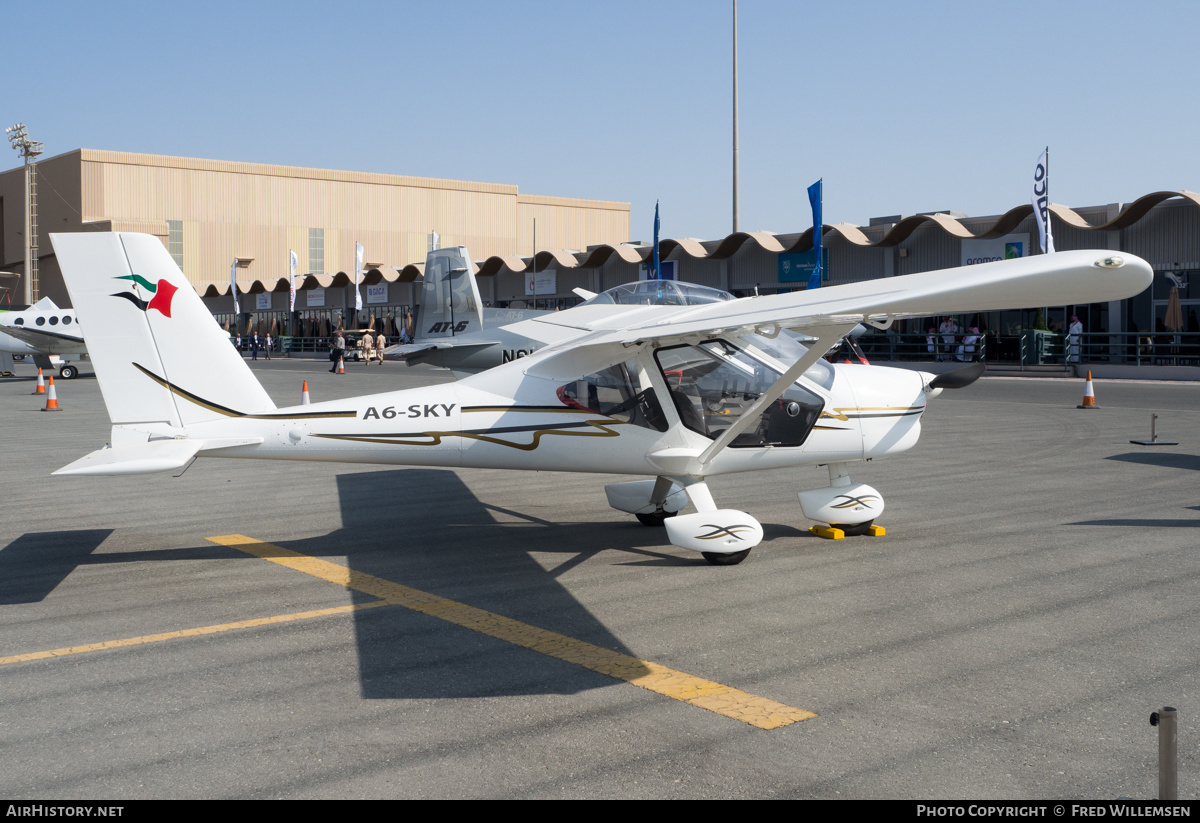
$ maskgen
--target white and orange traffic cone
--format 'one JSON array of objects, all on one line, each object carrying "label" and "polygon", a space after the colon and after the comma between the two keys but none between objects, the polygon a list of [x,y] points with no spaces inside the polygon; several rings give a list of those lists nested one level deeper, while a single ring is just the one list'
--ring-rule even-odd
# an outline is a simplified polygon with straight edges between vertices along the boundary
[{"label": "white and orange traffic cone", "polygon": [[344,358],[340,357],[339,358],[337,372],[339,374],[345,374],[344,365]]},{"label": "white and orange traffic cone", "polygon": [[301,405],[307,405],[311,404],[308,385],[307,380],[304,380],[303,383]]},{"label": "white and orange traffic cone", "polygon": [[36,386],[35,391],[31,394],[46,394],[46,386],[42,368],[39,366]]},{"label": "white and orange traffic cone", "polygon": [[1091,371],[1088,370],[1085,384],[1084,397],[1082,403],[1076,407],[1079,409],[1096,409],[1100,408],[1096,404]]},{"label": "white and orange traffic cone", "polygon": [[53,376],[50,376],[48,383],[48,388],[46,405],[41,411],[56,411],[60,410],[58,405]]}]

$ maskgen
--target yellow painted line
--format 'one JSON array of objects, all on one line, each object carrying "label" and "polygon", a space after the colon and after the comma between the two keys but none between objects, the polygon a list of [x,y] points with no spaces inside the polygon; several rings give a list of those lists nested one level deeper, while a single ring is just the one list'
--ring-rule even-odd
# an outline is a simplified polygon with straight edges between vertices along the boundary
[{"label": "yellow painted line", "polygon": [[181,638],[213,634],[234,630],[289,622],[346,613],[388,605],[384,600],[372,602],[247,620],[202,627],[114,640],[44,651],[0,657],[0,665],[71,655],[95,651],[133,646]]},{"label": "yellow painted line", "polygon": [[353,590],[382,598],[378,604],[398,605],[445,621],[638,686],[659,694],[765,729],[777,728],[817,716],[813,713],[644,660],[361,572],[241,535],[226,535],[207,538],[212,542],[237,549]]}]

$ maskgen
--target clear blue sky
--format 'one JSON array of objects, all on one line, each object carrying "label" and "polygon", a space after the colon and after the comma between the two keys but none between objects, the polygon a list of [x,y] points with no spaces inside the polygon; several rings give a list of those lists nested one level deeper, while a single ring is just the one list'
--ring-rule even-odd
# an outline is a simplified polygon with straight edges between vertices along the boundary
[{"label": "clear blue sky", "polygon": [[[575,2],[403,2],[101,3],[0,1],[7,71],[0,103],[0,126],[24,121],[49,156],[81,147],[510,183],[527,193],[631,201],[633,239],[650,240],[655,200],[662,201],[663,236],[722,237],[731,229],[731,1],[726,0]],[[871,216],[949,209],[972,214],[995,214],[1026,201],[1033,164],[1044,146],[1051,148],[1051,200],[1075,207],[1130,200],[1153,190],[1200,189],[1198,78],[1194,55],[1200,15],[1197,2],[817,3],[744,0],[739,3],[741,229],[797,232],[812,225],[804,188],[825,179],[825,222],[866,223]],[[18,153],[0,145],[0,170],[19,166]]]}]

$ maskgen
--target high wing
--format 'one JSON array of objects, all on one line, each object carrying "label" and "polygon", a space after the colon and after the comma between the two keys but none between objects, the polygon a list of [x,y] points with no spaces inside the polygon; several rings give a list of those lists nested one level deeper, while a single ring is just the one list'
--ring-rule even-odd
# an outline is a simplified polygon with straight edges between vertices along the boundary
[{"label": "high wing", "polygon": [[553,347],[577,344],[631,343],[649,339],[663,339],[754,329],[773,335],[783,328],[799,330],[860,323],[884,327],[896,318],[988,311],[1126,299],[1150,286],[1153,276],[1151,266],[1136,256],[1107,250],[1080,250],[1054,253],[821,288],[813,290],[689,306],[589,304],[504,327]]}]

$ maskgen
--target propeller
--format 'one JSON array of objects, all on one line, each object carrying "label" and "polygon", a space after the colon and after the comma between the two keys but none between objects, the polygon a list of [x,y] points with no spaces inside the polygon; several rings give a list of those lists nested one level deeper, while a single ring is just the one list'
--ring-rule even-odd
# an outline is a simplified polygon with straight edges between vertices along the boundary
[{"label": "propeller", "polygon": [[941,374],[930,381],[928,385],[930,389],[954,389],[963,388],[972,384],[984,374],[986,367],[984,363],[978,362],[959,369]]}]

